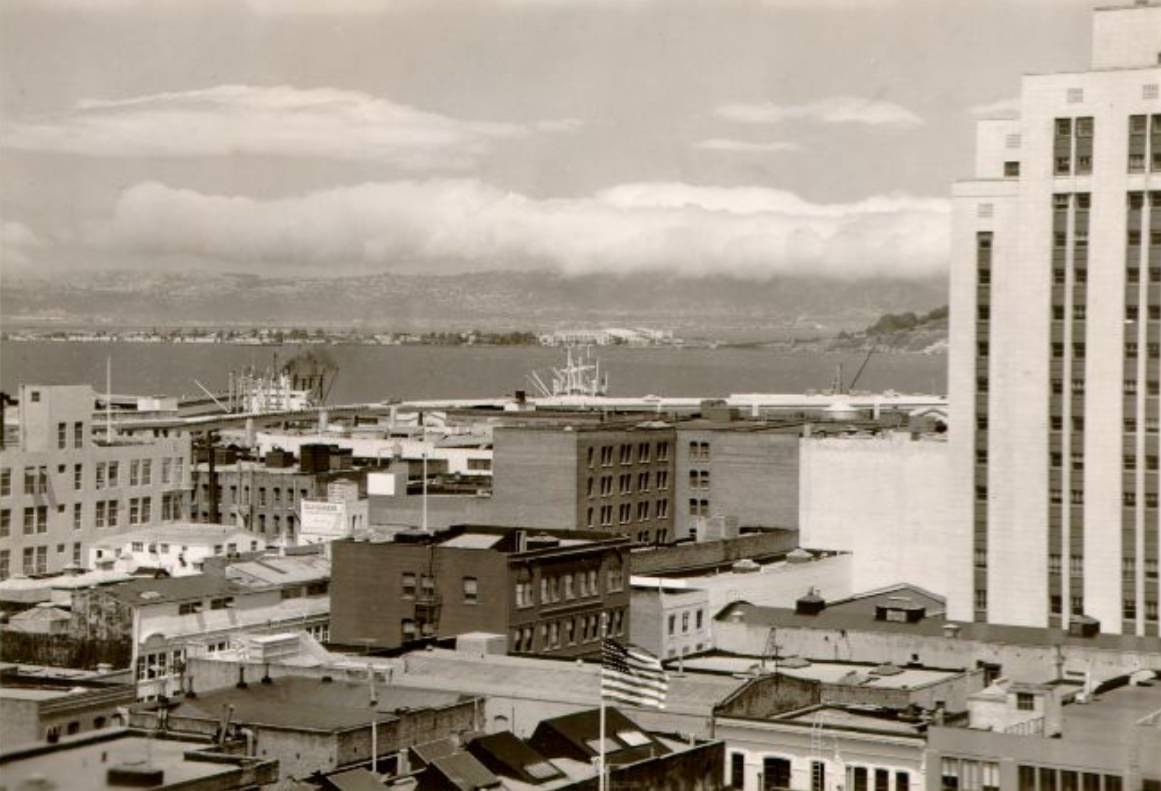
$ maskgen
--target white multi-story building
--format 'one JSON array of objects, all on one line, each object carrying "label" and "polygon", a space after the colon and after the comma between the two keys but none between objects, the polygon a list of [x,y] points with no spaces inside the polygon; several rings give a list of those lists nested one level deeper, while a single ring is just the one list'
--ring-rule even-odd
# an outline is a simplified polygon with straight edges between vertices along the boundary
[{"label": "white multi-story building", "polygon": [[90,549],[89,568],[139,575],[143,570],[162,572],[169,576],[184,576],[202,573],[207,558],[229,556],[265,550],[267,546],[265,539],[261,536],[233,526],[201,523],[182,523],[138,530],[96,539]]},{"label": "white multi-story building", "polygon": [[95,434],[92,426],[96,396],[90,386],[20,386],[15,430],[0,448],[0,579],[19,573],[27,575],[57,572],[69,565],[81,566],[92,541],[127,530],[183,520],[187,510],[190,446],[189,436],[136,439]]},{"label": "white multi-story building", "polygon": [[1099,619],[1103,631],[1158,635],[1158,399],[1161,334],[1161,4],[1142,2],[1094,12],[1092,63],[1088,71],[1025,76],[1021,87],[1018,119],[980,123],[975,179],[956,184],[951,279],[950,393],[955,510],[966,516],[948,536],[948,551],[962,558],[962,584],[948,585],[950,617],[1031,626],[1068,626],[1081,615]]}]

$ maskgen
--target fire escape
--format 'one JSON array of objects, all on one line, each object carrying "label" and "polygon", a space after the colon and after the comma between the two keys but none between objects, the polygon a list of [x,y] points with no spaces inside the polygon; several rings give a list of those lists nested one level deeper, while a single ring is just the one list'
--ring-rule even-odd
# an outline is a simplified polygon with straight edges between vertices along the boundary
[{"label": "fire escape", "polygon": [[418,634],[421,639],[433,638],[438,634],[441,605],[441,598],[436,585],[438,569],[436,550],[434,545],[428,544],[427,549],[428,554],[425,574],[420,574],[419,587],[415,595],[414,618]]}]

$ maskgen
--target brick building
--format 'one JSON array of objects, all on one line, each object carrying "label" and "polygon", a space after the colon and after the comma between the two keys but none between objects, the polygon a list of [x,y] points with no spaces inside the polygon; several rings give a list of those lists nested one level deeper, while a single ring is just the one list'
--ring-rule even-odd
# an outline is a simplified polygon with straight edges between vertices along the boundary
[{"label": "brick building", "polygon": [[0,580],[20,572],[27,575],[57,572],[70,565],[82,566],[92,540],[128,530],[180,521],[187,508],[189,442],[188,436],[141,439],[95,436],[92,430],[96,395],[90,386],[49,386],[21,385],[18,392],[17,442],[0,441]]},{"label": "brick building", "polygon": [[657,422],[565,426],[535,425],[497,427],[494,433],[493,484],[493,507],[503,523],[560,529],[593,529],[624,533],[639,543],[662,543],[673,538],[674,429],[670,424]]},{"label": "brick building", "polygon": [[571,657],[599,653],[599,616],[607,613],[610,633],[627,639],[629,630],[629,541],[621,535],[578,539],[573,531],[531,531],[507,528],[458,526],[436,534],[402,533],[391,542],[337,541],[333,545],[332,613],[331,634],[335,643],[392,649],[417,641],[481,631],[507,635],[509,652]]},{"label": "brick building", "polygon": [[674,523],[676,538],[704,536],[706,520],[719,516],[742,527],[772,527],[797,528],[799,508],[799,438],[803,430],[803,420],[765,421],[741,419],[736,409],[703,407],[703,417],[679,423],[676,428]]},{"label": "brick building", "polygon": [[193,469],[191,516],[195,521],[234,525],[251,531],[271,541],[279,539],[292,544],[300,534],[302,501],[307,500],[327,500],[328,484],[340,479],[353,479],[365,491],[365,475],[351,469],[351,454],[334,446],[314,444],[302,446],[298,458],[285,451],[272,450],[260,461],[241,458],[231,449],[217,449],[212,471],[208,459],[200,459]]}]

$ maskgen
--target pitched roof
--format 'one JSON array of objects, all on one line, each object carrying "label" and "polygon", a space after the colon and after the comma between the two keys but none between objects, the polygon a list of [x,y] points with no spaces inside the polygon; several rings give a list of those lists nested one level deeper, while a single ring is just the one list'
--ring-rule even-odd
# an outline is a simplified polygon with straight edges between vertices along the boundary
[{"label": "pitched roof", "polygon": [[510,731],[502,731],[497,733],[481,736],[468,743],[467,750],[491,771],[496,774],[534,784],[538,784],[563,776],[562,772],[528,744]]},{"label": "pitched roof", "polygon": [[[599,754],[600,708],[594,708],[540,721],[529,742],[532,746],[550,757],[593,758]],[[627,763],[671,752],[665,745],[644,731],[615,707],[605,707],[606,762],[616,764]],[[554,732],[570,748],[566,753],[554,748],[561,743],[551,737]]]},{"label": "pitched roof", "polygon": [[384,786],[373,773],[366,769],[361,767],[330,775],[325,778],[325,782],[338,791],[384,791]]},{"label": "pitched roof", "polygon": [[427,770],[436,772],[441,775],[453,786],[461,791],[479,791],[480,789],[499,788],[502,781],[468,752],[457,752],[450,755],[435,759]]}]

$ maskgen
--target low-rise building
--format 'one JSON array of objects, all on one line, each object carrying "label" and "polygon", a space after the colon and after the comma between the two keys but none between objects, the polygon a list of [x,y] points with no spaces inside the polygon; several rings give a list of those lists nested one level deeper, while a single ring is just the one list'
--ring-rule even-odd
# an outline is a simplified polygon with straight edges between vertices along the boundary
[{"label": "low-rise building", "polygon": [[[507,731],[478,736],[457,748],[436,750],[417,776],[417,791],[472,791],[489,788],[513,791],[532,787],[549,791],[592,789],[598,785],[597,748],[601,743],[600,710],[592,709],[540,721],[530,738],[522,739]],[[646,731],[615,708],[605,710],[605,754],[608,788],[647,788],[662,791],[713,791],[722,788],[722,742],[705,739],[687,739]]]},{"label": "low-rise building", "polygon": [[1063,695],[1058,684],[1014,685],[1001,680],[970,702],[967,722],[933,724],[928,733],[926,758],[929,769],[925,791],[1007,789],[1022,791],[1150,791],[1161,786],[1161,672],[1142,671],[1095,686],[1076,688]]},{"label": "low-rise building", "polygon": [[40,742],[56,742],[62,737],[123,725],[125,710],[135,699],[134,686],[121,679],[102,674],[71,673],[65,674],[48,674],[8,665],[0,673],[0,742],[6,751],[15,747]]},{"label": "low-rise building", "polygon": [[7,787],[18,789],[67,789],[78,791],[101,791],[131,787],[148,788],[154,791],[241,791],[266,786],[278,780],[277,761],[249,756],[232,746],[227,748],[204,739],[173,738],[164,734],[121,728],[63,738],[59,742],[15,749],[6,743],[0,757],[0,772]]},{"label": "low-rise building", "polygon": [[215,524],[183,523],[173,525],[153,527],[102,538],[94,541],[90,550],[89,567],[97,570],[135,574],[146,572],[159,572],[172,576],[182,576],[201,573],[206,560],[212,557],[265,550],[266,541],[262,536],[231,526]]},{"label": "low-rise building", "polygon": [[761,654],[773,629],[786,655],[901,665],[917,663],[942,667],[979,667],[986,670],[990,679],[1003,675],[1019,681],[1040,681],[1046,677],[1068,680],[1082,680],[1087,676],[1099,682],[1141,669],[1161,669],[1161,638],[1101,633],[1095,623],[1090,630],[1021,627],[948,620],[943,598],[914,585],[897,585],[838,600],[823,595],[809,608],[759,606],[740,600],[717,614],[714,626],[718,650],[749,654]]},{"label": "low-rise building", "polygon": [[[413,651],[393,658],[327,650],[302,633],[295,635],[271,636],[265,645],[251,645],[249,637],[236,640],[230,649],[203,656],[191,654],[187,661],[187,676],[195,689],[215,688],[236,683],[241,669],[247,679],[263,676],[304,675],[365,682],[369,665],[374,670],[377,684],[423,689],[440,689],[484,697],[484,713],[488,731],[510,730],[522,737],[529,736],[542,719],[593,708],[600,700],[601,668],[598,662],[506,655],[489,650],[487,642],[458,640],[455,650],[439,648]],[[713,707],[746,682],[751,676],[689,671],[671,675],[665,710],[620,706],[629,716],[651,731],[711,736]]]},{"label": "low-rise building", "polygon": [[631,630],[635,644],[662,658],[682,657],[713,649],[713,640],[711,624],[713,612],[710,608],[708,592],[702,589],[665,587],[664,581],[658,581],[657,585],[633,583],[631,594]]},{"label": "low-rise building", "polygon": [[211,574],[157,579],[139,579],[111,586],[86,590],[74,596],[71,633],[73,637],[101,640],[128,639],[131,643],[138,697],[146,699],[178,692],[184,685],[183,669],[189,651],[208,653],[228,648],[233,636],[248,632],[278,633],[292,627],[324,636],[330,620],[330,602],[325,590],[315,591],[297,581],[281,586],[260,581],[251,585]]},{"label": "low-rise building", "polygon": [[216,449],[212,469],[208,460],[199,461],[192,473],[191,518],[201,522],[229,524],[255,533],[269,541],[290,545],[298,543],[302,501],[327,500],[327,486],[335,480],[352,480],[365,492],[365,472],[351,469],[351,454],[328,444],[311,443],[300,446],[298,458],[285,450],[271,450],[259,461],[242,458],[233,449]]},{"label": "low-rise building", "polygon": [[233,685],[135,709],[131,717],[135,725],[152,728],[159,727],[177,735],[220,736],[223,710],[231,711],[227,727],[233,735],[247,739],[251,755],[278,762],[281,771],[275,788],[289,788],[313,775],[371,765],[373,742],[378,760],[373,768],[380,774],[395,775],[406,768],[406,752],[414,745],[477,731],[483,726],[481,699],[448,691],[408,689],[391,686],[376,686],[369,678],[352,681],[288,676],[251,678],[243,676]]},{"label": "low-rise building", "polygon": [[20,385],[14,442],[0,438],[0,580],[17,573],[41,575],[83,565],[90,545],[97,540],[135,528],[167,524],[184,519],[188,506],[190,441],[187,435],[141,439],[94,433],[93,419],[96,395],[90,386],[58,386]]},{"label": "low-rise building", "polygon": [[571,531],[535,531],[494,527],[460,526],[436,533],[409,532],[396,534],[393,541],[342,540],[333,543],[332,640],[341,644],[392,649],[425,640],[450,637],[480,630],[507,636],[510,653],[573,657],[599,653],[601,618],[607,618],[609,634],[629,638],[628,538],[590,533],[583,538]]},{"label": "low-rise building", "polygon": [[928,724],[964,711],[969,697],[983,687],[983,672],[914,667],[856,665],[788,657],[712,657],[689,660],[692,666],[737,673],[748,660],[758,675],[714,708],[715,734],[727,742],[727,783],[739,791],[778,789],[921,791],[925,786],[925,735]]}]

